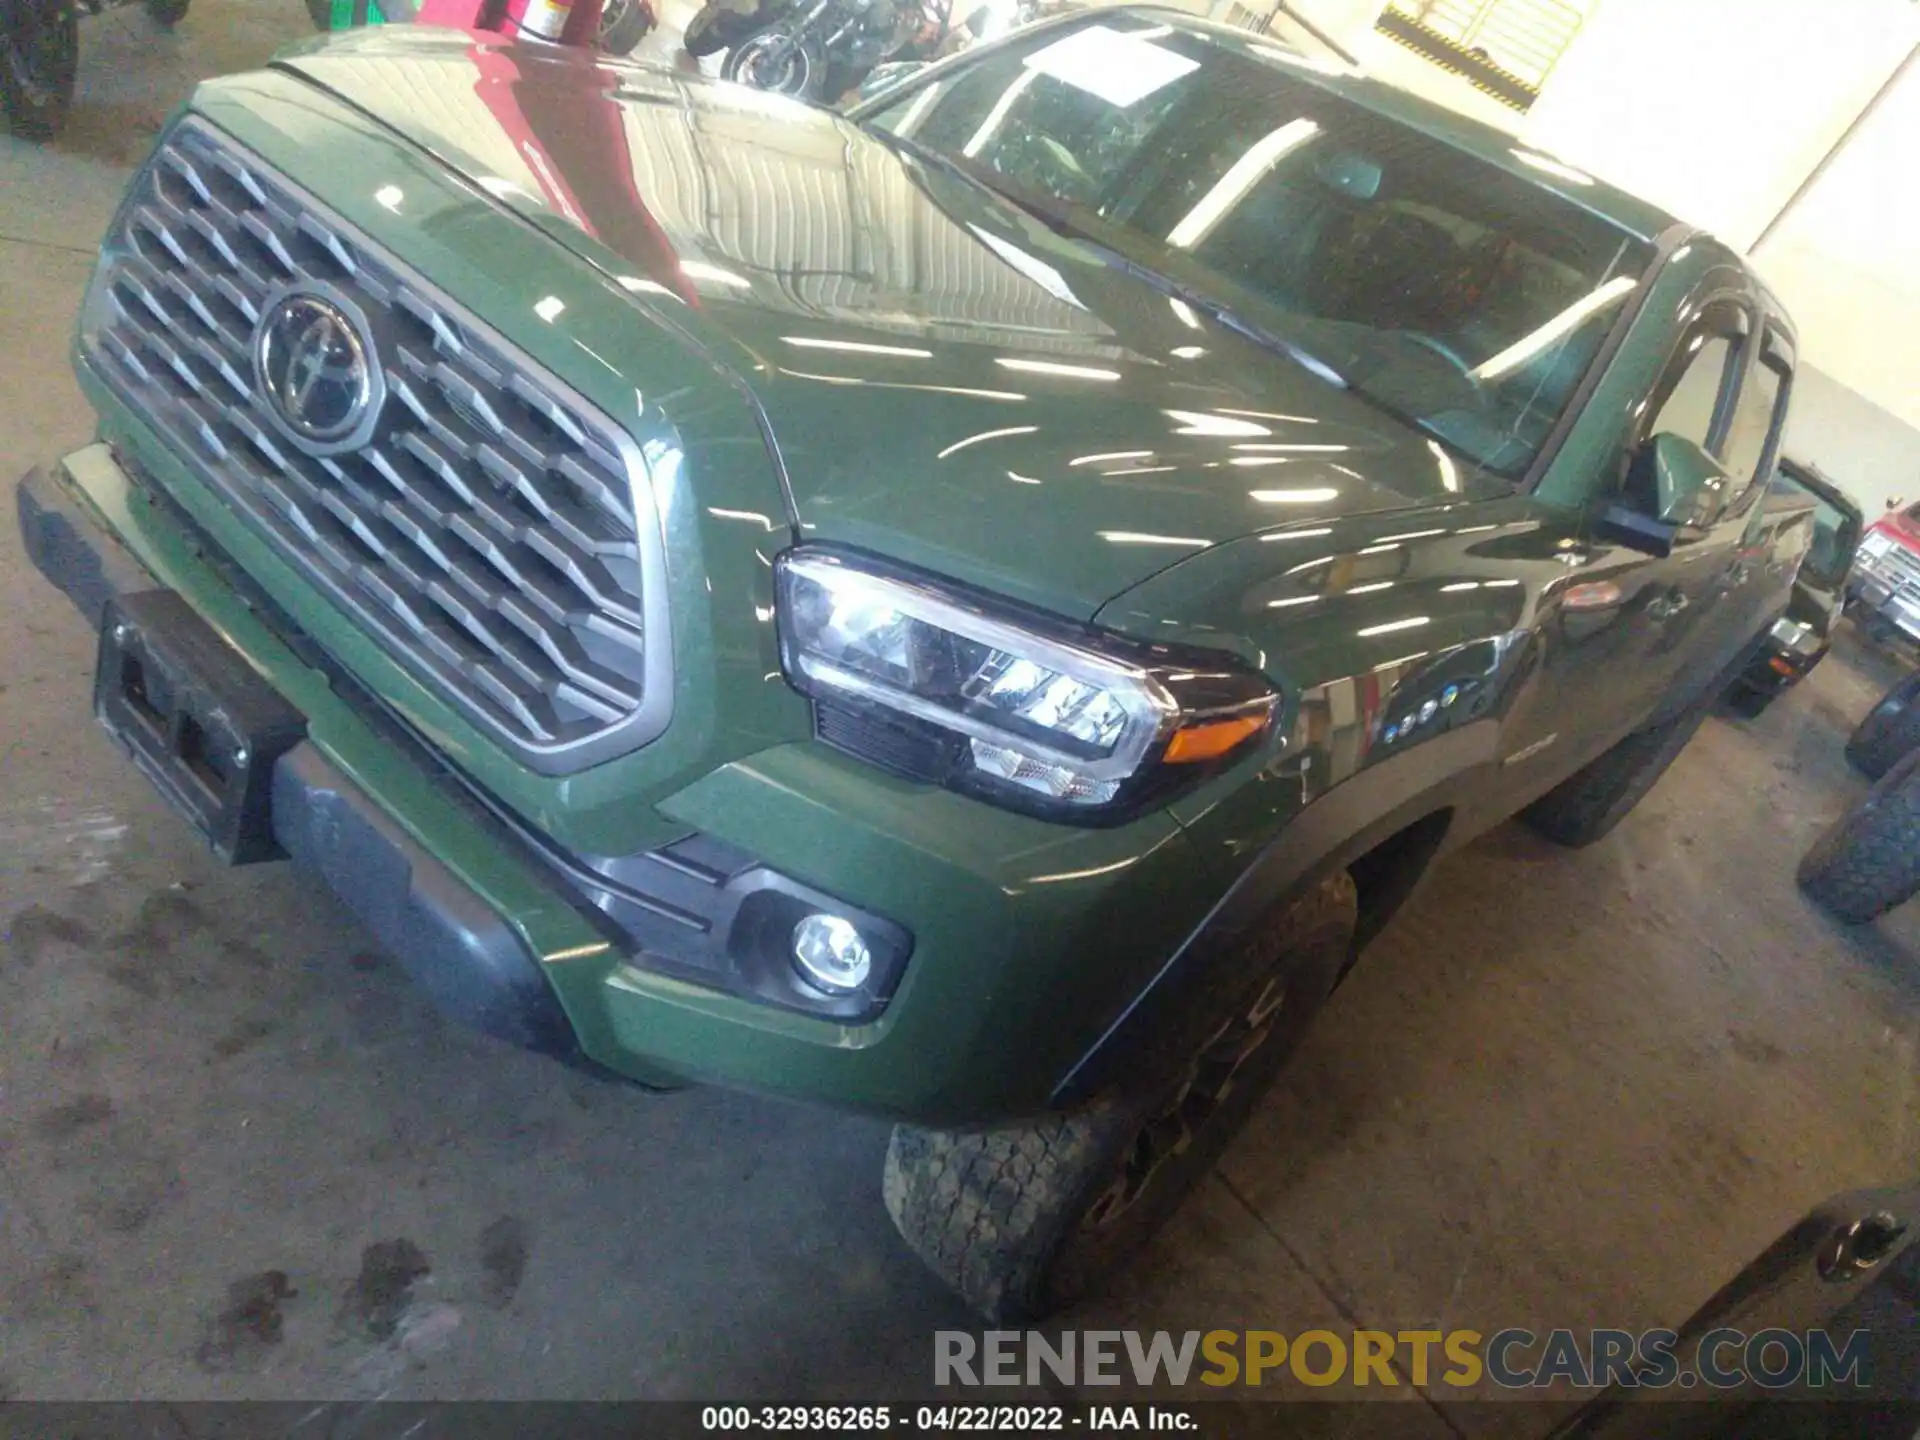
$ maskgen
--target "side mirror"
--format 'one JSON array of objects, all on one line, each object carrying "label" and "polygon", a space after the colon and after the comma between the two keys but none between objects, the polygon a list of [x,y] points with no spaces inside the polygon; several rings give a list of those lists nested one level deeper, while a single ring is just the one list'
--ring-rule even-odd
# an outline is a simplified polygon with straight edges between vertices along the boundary
[{"label": "side mirror", "polygon": [[1695,442],[1673,433],[1659,433],[1645,441],[1629,465],[1624,497],[1603,510],[1598,522],[1600,533],[1636,550],[1659,556],[1669,555],[1682,532],[1704,530],[1718,517],[1730,492],[1730,477],[1717,461]]}]

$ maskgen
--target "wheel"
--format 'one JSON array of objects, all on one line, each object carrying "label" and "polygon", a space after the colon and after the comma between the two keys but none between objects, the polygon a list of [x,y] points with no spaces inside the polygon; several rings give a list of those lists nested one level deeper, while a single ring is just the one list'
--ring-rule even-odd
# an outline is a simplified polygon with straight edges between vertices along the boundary
[{"label": "wheel", "polygon": [[1626,737],[1519,813],[1523,823],[1550,841],[1571,848],[1581,848],[1601,840],[1634,808],[1671,764],[1699,728],[1708,707],[1697,702],[1671,718]]},{"label": "wheel", "polygon": [[603,10],[596,48],[607,54],[622,56],[629,54],[655,26],[654,14],[646,0],[608,0]]},{"label": "wheel", "polygon": [[959,1132],[896,1127],[886,1159],[883,1195],[897,1228],[923,1261],[989,1322],[1039,1319],[1097,1290],[1162,1225],[1223,1150],[1306,1034],[1347,959],[1357,924],[1357,891],[1343,871],[1305,895],[1275,908],[1220,965],[1181,1023],[1140,1061],[1132,1093],[1110,1093],[1078,1110],[1019,1124]]},{"label": "wheel", "polygon": [[1847,742],[1846,755],[1850,763],[1867,778],[1877,780],[1909,753],[1920,748],[1920,675],[1914,675],[1896,684],[1861,721]]},{"label": "wheel", "polygon": [[25,139],[42,140],[55,136],[64,124],[78,72],[78,18],[72,0],[0,0],[0,104],[15,135]]},{"label": "wheel", "polygon": [[807,44],[777,26],[758,32],[733,47],[723,65],[722,78],[772,93],[798,98],[811,98],[811,88],[820,69]]},{"label": "wheel", "polygon": [[1885,773],[1859,807],[1838,819],[1804,856],[1795,878],[1811,899],[1841,921],[1863,925],[1920,891],[1920,750],[1914,750]]},{"label": "wheel", "polygon": [[190,0],[145,0],[145,7],[149,16],[154,23],[162,28],[170,29],[184,18],[189,8]]},{"label": "wheel", "polygon": [[741,37],[743,25],[750,18],[725,9],[717,3],[709,3],[698,12],[688,24],[682,38],[682,45],[688,54],[696,58],[703,58],[727,48]]}]

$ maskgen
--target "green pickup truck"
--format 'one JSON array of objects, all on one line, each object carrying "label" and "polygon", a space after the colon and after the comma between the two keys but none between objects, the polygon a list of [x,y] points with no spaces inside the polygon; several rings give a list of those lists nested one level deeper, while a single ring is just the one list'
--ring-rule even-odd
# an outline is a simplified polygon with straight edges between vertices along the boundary
[{"label": "green pickup truck", "polygon": [[909,1243],[984,1315],[1030,1317],[1074,1301],[1128,1256],[1218,1154],[1342,977],[1439,855],[1515,813],[1563,844],[1598,840],[1646,793],[1785,609],[1811,516],[1764,506],[1796,358],[1787,315],[1729,248],[1555,159],[1351,72],[1305,37],[1240,33],[1165,10],[1114,8],[1036,26],[936,65],[846,116],[678,73],[423,29],[366,31],[203,86],[160,138],[106,235],[73,349],[98,441],[21,481],[18,516],[33,561],[99,629],[97,716],[222,857],[290,860],[335,892],[444,1007],[497,1035],[657,1087],[704,1080],[892,1118],[884,1200]]}]

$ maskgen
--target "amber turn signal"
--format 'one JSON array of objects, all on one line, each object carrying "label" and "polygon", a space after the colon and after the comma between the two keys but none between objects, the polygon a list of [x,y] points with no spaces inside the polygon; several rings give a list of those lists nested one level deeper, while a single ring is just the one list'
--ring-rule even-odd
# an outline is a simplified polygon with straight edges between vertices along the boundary
[{"label": "amber turn signal", "polygon": [[1266,712],[1198,723],[1178,729],[1169,740],[1162,763],[1192,763],[1217,759],[1267,727],[1269,717]]}]

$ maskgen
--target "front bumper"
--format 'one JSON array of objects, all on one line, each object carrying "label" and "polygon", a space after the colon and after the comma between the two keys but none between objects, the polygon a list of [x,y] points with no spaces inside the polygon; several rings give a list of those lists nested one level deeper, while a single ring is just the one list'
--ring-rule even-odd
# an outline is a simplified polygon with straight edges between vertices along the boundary
[{"label": "front bumper", "polygon": [[158,585],[176,592],[307,718],[307,737],[274,771],[274,834],[296,862],[327,884],[445,1008],[497,1035],[658,1085],[693,1077],[929,1123],[1000,1119],[1044,1109],[1055,1086],[1095,1044],[1121,1007],[1199,925],[1218,893],[1177,823],[1159,814],[1108,831],[1057,827],[891,778],[813,742],[779,745],[712,771],[656,806],[684,838],[626,862],[648,861],[691,841],[753,857],[756,872],[788,877],[799,888],[896,922],[911,934],[912,957],[883,1011],[854,1021],[799,1012],[703,982],[698,970],[660,962],[668,947],[622,941],[632,928],[591,884],[605,863],[570,861],[516,817],[478,811],[433,752],[358,699],[309,637],[287,632],[219,550],[225,536],[191,530],[175,506],[96,444],[21,482],[18,508],[28,555],[96,626],[109,597]]},{"label": "front bumper", "polygon": [[1743,675],[1743,682],[1748,689],[1766,695],[1776,695],[1797,684],[1816,666],[1827,652],[1823,649],[1811,655],[1804,655],[1767,641],[1752,659]]},{"label": "front bumper", "polygon": [[1878,564],[1863,556],[1847,580],[1845,592],[1848,609],[1858,618],[1871,621],[1876,628],[1911,645],[1920,645],[1920,599],[1915,598],[1912,585],[1885,562]]}]

